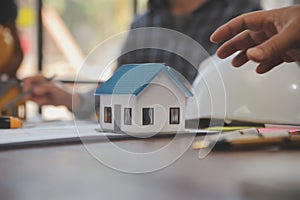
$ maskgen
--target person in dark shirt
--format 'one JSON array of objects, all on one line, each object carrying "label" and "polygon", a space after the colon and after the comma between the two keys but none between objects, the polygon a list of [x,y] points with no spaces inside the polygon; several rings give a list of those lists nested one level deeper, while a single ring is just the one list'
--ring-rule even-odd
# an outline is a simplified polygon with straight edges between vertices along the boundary
[{"label": "person in dark shirt", "polygon": [[[128,49],[132,49],[132,46],[147,46],[147,43],[159,43],[163,45],[166,41],[159,41],[159,31],[156,35],[147,31],[138,33],[133,36],[129,34],[126,42],[123,48],[122,55],[119,59],[118,65],[134,63],[164,63],[180,72],[190,83],[192,83],[197,74],[197,68],[201,62],[206,58],[206,56],[214,54],[220,45],[210,42],[210,36],[215,29],[235,17],[241,14],[262,9],[258,0],[177,0],[149,0],[147,11],[144,14],[136,16],[131,25],[131,29],[134,29],[144,27],[154,27],[165,28],[180,32],[188,36],[193,39],[203,47],[206,51],[205,53],[201,52],[193,52],[194,49],[188,44],[173,45],[174,47],[174,51],[185,52],[185,55],[189,55],[188,62],[187,60],[173,53],[165,52],[158,49],[142,49],[129,52],[124,54]],[[170,41],[175,44],[178,41]],[[194,66],[190,64],[194,62]]]},{"label": "person in dark shirt", "polygon": [[2,26],[2,30],[9,30],[11,37],[12,35],[13,41],[13,47],[12,54],[8,59],[8,61],[4,62],[0,67],[0,75],[5,74],[9,76],[9,78],[15,78],[17,70],[23,58],[23,55],[17,30],[15,21],[17,16],[17,7],[14,0],[1,0],[0,3],[0,26]]}]

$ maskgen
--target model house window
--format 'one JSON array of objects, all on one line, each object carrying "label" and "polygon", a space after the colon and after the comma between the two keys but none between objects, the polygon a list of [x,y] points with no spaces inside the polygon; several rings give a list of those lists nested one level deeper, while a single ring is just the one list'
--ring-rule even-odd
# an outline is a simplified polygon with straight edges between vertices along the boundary
[{"label": "model house window", "polygon": [[107,123],[112,123],[112,111],[111,107],[104,107],[104,122]]},{"label": "model house window", "polygon": [[153,125],[154,121],[154,109],[152,108],[143,108],[143,125]]},{"label": "model house window", "polygon": [[179,124],[180,122],[180,108],[176,107],[174,108],[170,108],[170,124]]},{"label": "model house window", "polygon": [[132,125],[132,109],[130,108],[124,108],[124,124],[127,125]]}]

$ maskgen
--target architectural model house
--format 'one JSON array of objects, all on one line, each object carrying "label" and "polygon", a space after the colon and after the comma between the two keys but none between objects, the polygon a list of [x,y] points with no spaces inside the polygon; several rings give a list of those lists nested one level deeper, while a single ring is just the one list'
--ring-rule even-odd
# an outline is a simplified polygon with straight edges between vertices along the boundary
[{"label": "architectural model house", "polygon": [[141,134],[143,133],[176,132],[184,131],[185,125],[185,108],[187,97],[193,96],[192,92],[188,89],[189,85],[182,75],[177,72],[173,69],[163,64],[147,63],[149,64],[131,64],[121,66],[110,79],[97,88],[95,95],[100,97],[100,125],[102,130],[106,131],[110,131]]}]

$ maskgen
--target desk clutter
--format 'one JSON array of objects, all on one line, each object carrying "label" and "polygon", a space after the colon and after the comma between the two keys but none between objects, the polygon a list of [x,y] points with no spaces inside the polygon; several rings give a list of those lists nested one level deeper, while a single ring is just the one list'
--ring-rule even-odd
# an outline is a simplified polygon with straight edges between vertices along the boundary
[{"label": "desk clutter", "polygon": [[[257,150],[266,149],[271,147],[275,147],[281,149],[300,148],[300,126],[284,126],[275,125],[270,127],[262,128],[253,128],[245,127],[247,128],[240,127],[236,129],[229,129],[234,131],[227,131],[222,132],[220,136],[213,135],[207,137],[203,140],[198,140],[193,143],[192,148],[196,150],[209,148],[213,148],[213,150]],[[228,128],[224,130],[229,130]]]}]

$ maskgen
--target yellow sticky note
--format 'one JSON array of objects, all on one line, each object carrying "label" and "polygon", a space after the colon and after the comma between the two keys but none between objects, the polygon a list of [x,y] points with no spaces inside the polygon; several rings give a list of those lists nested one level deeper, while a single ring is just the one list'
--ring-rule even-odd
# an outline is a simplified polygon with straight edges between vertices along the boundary
[{"label": "yellow sticky note", "polygon": [[195,150],[202,149],[209,147],[209,142],[205,141],[197,141],[192,144],[192,148]]}]

